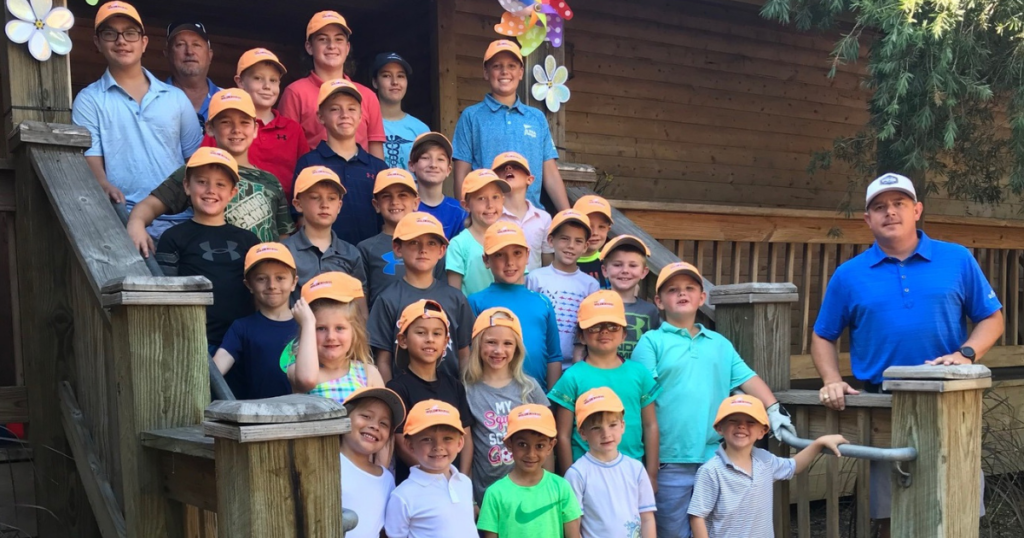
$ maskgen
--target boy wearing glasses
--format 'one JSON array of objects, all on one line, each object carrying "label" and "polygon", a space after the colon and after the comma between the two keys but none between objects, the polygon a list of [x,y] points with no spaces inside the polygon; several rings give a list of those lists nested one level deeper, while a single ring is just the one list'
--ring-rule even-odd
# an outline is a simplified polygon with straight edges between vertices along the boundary
[{"label": "boy wearing glasses", "polygon": [[279,104],[281,114],[296,121],[302,126],[308,145],[312,148],[317,148],[320,142],[328,139],[326,128],[318,118],[318,95],[324,82],[340,79],[348,80],[356,87],[361,95],[362,116],[356,128],[355,140],[358,145],[373,156],[383,160],[384,156],[383,145],[386,139],[379,99],[372,89],[352,81],[345,73],[345,64],[351,49],[350,39],[352,32],[343,16],[336,12],[327,10],[316,13],[307,24],[305,50],[312,58],[313,69],[308,76],[292,83],[284,89]]},{"label": "boy wearing glasses", "polygon": [[[74,100],[72,121],[90,131],[92,145],[85,153],[86,160],[104,192],[116,203],[126,202],[129,210],[148,195],[162,180],[184,164],[200,144],[203,135],[192,104],[181,90],[158,80],[140,64],[149,41],[136,8],[122,1],[116,0],[103,4],[98,10],[94,24],[94,44],[106,60],[108,68],[102,77],[82,90]],[[177,215],[164,216],[153,223],[147,231],[157,240],[165,229],[191,218],[191,211]]]}]

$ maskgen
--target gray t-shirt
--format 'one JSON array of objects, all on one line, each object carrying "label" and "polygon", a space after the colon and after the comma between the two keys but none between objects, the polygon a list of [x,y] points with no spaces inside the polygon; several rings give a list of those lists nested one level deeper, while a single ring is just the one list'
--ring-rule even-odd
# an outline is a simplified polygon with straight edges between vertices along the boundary
[{"label": "gray t-shirt", "polygon": [[[403,278],[382,290],[371,307],[367,326],[369,334],[370,345],[373,350],[385,350],[394,354],[397,340],[397,322],[404,308],[420,299],[429,299],[439,303],[449,319],[450,325],[449,341],[439,367],[453,376],[459,379],[459,368],[457,350],[469,346],[471,342],[474,318],[466,298],[459,290],[448,285],[446,281],[436,279],[430,287],[423,289],[414,287]],[[393,377],[397,377],[399,372],[393,370]]]},{"label": "gray t-shirt", "polygon": [[480,382],[465,387],[468,405],[475,420],[472,430],[474,449],[472,467],[473,475],[474,502],[481,504],[486,488],[509,473],[514,466],[511,453],[505,448],[503,440],[507,430],[508,415],[513,408],[528,403],[550,406],[549,400],[534,379],[527,377],[531,385],[526,402],[522,398],[522,387],[514,380],[503,387],[496,388]]},{"label": "gray t-shirt", "polygon": [[[405,274],[405,267],[402,259],[395,257],[392,245],[393,236],[382,232],[377,235],[360,242],[357,246],[361,256],[367,281],[368,293],[368,304],[372,305],[378,294],[395,281],[402,280]],[[443,257],[435,267],[434,274],[435,279],[443,281],[447,280]]]},{"label": "gray t-shirt", "polygon": [[624,359],[629,359],[636,344],[644,333],[658,329],[661,323],[659,311],[655,305],[637,297],[633,303],[625,303],[626,329],[625,341],[619,346],[619,354]]}]

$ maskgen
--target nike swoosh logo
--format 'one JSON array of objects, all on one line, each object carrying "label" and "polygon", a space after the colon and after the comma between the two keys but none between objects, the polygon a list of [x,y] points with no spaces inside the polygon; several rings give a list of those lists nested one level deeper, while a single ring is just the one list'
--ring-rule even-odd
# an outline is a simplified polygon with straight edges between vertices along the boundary
[{"label": "nike swoosh logo", "polygon": [[515,516],[517,523],[522,524],[528,524],[552,509],[556,507],[556,503],[551,503],[547,505],[528,512],[524,511],[521,504],[517,509]]}]

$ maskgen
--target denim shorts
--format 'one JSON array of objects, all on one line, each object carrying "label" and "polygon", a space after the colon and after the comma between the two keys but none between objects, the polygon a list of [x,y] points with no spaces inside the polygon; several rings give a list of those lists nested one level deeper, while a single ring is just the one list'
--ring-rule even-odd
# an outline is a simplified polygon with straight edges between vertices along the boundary
[{"label": "denim shorts", "polygon": [[658,538],[691,538],[691,531],[687,511],[692,497],[695,477],[699,464],[670,464],[661,464],[658,475],[658,490],[656,494],[657,510],[655,514]]}]

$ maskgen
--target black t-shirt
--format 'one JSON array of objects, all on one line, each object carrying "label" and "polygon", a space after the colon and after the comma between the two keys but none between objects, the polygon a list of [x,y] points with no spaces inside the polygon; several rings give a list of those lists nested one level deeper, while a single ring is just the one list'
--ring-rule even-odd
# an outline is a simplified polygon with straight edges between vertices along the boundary
[{"label": "black t-shirt", "polygon": [[155,256],[158,263],[166,276],[203,276],[210,280],[213,286],[214,304],[207,307],[207,338],[210,346],[219,346],[231,322],[254,313],[253,300],[243,281],[244,275],[244,260],[249,248],[261,242],[253,232],[231,225],[207,226],[188,220],[165,231],[158,243]]},{"label": "black t-shirt", "polygon": [[[427,381],[408,371],[400,374],[387,383],[386,387],[394,391],[402,398],[407,410],[411,410],[416,403],[431,399],[443,401],[455,407],[459,412],[461,421],[465,429],[473,426],[475,421],[468,404],[465,388],[458,379],[442,370],[437,370],[437,381]],[[409,475],[409,467],[402,462],[400,458],[396,458],[396,485],[405,480]],[[455,459],[454,465],[459,466],[459,458]],[[398,431],[402,431],[405,426],[401,425]]]},{"label": "black t-shirt", "polygon": [[587,262],[579,261],[577,263],[580,271],[593,277],[598,283],[601,289],[610,289],[610,282],[604,277],[602,269],[602,262],[598,256],[592,260]]}]

